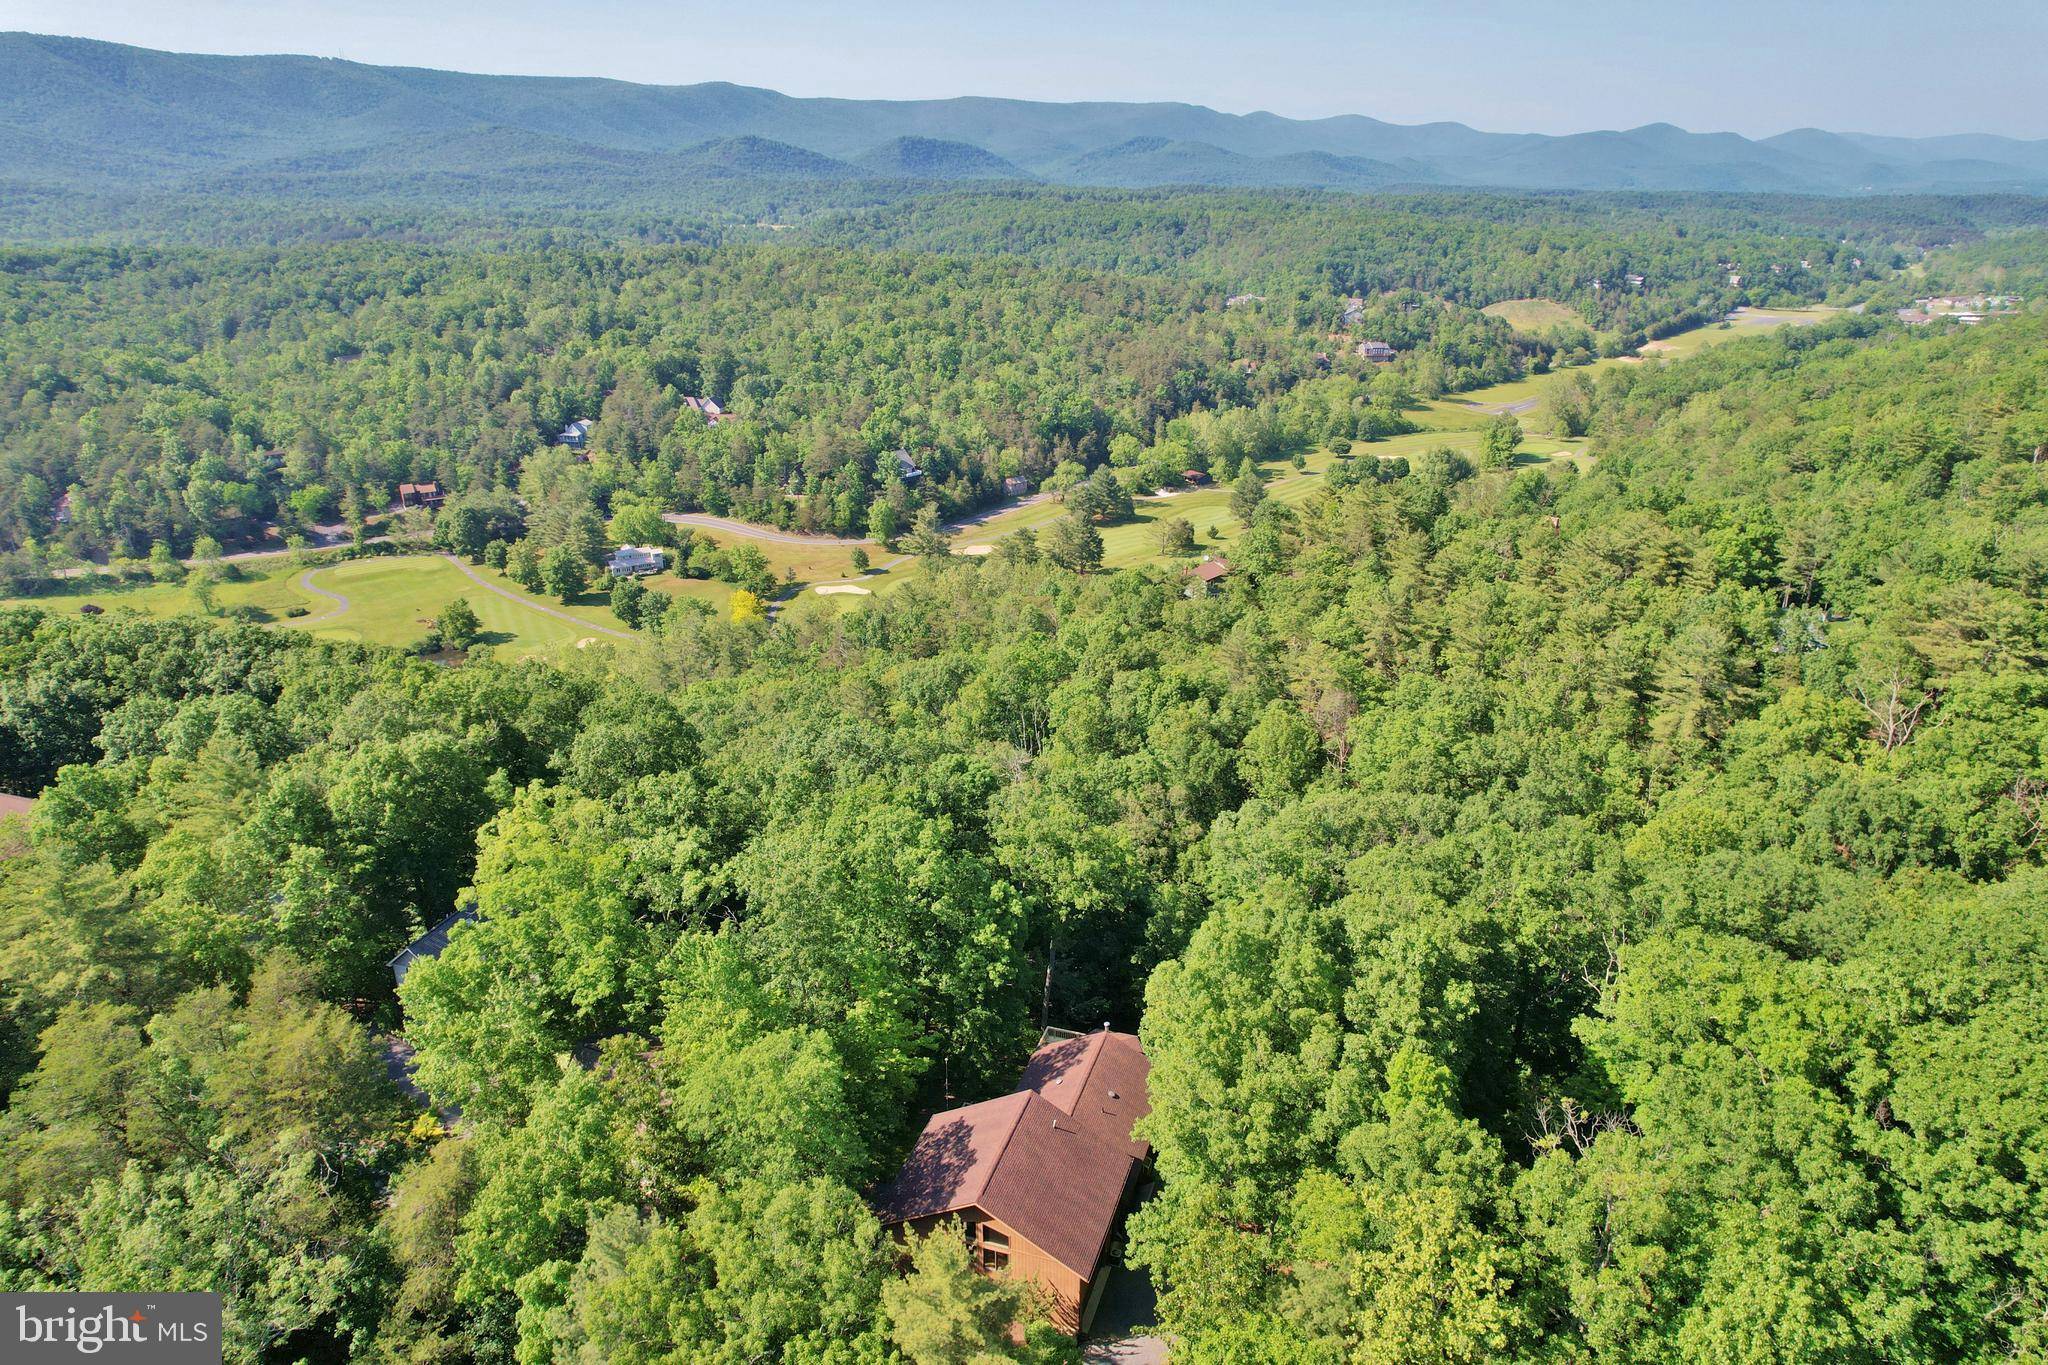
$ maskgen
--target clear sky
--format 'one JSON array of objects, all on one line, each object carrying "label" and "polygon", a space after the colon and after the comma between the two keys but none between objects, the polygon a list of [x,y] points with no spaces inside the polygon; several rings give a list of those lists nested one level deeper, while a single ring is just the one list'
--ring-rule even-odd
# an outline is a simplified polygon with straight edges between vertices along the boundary
[{"label": "clear sky", "polygon": [[1238,113],[1261,109],[1298,118],[1358,112],[1406,124],[1445,118],[1499,131],[1567,132],[1666,121],[1692,129],[1762,135],[1802,126],[1911,135],[1973,131],[2048,138],[2048,3],[2038,0],[1317,0],[830,0],[77,0],[0,0],[0,28],[71,34],[183,51],[238,53],[287,52],[482,72],[603,76],[668,85],[720,79],[803,95],[891,98],[983,94],[1045,99],[1184,100]]}]

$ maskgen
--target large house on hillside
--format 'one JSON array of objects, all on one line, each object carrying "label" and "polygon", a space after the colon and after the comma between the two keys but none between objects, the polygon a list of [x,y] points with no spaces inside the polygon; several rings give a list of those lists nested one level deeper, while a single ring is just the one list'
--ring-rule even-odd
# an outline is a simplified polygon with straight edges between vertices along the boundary
[{"label": "large house on hillside", "polygon": [[959,1219],[980,1269],[1026,1280],[1046,1291],[1057,1323],[1076,1335],[1087,1329],[1101,1295],[1111,1240],[1151,1159],[1150,1145],[1132,1134],[1132,1125],[1148,1112],[1148,1062],[1136,1036],[1104,1030],[1079,1036],[1052,1031],[1028,1062],[1015,1093],[933,1115],[895,1178],[875,1194],[876,1213],[890,1227],[922,1233],[949,1219]]}]

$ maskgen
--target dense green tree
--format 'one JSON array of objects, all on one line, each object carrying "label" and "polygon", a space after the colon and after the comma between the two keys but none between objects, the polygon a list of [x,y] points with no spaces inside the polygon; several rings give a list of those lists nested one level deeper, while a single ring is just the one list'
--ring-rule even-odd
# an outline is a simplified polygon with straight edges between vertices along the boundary
[{"label": "dense green tree", "polygon": [[1086,516],[1070,513],[1048,526],[1044,547],[1045,555],[1059,566],[1083,574],[1099,570],[1102,564],[1103,545],[1100,534]]}]

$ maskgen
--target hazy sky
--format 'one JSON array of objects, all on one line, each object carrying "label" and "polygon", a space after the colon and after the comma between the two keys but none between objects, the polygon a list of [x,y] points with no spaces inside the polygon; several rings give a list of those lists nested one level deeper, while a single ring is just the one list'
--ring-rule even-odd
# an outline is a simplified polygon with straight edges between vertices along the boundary
[{"label": "hazy sky", "polygon": [[1124,0],[718,0],[0,0],[0,28],[66,33],[184,51],[236,53],[289,52],[483,72],[607,76],[656,84],[726,80],[804,95],[915,97],[985,94],[1047,99],[1187,100],[1238,113],[1262,109],[1299,118],[1352,112],[1408,123],[1448,118],[1492,130],[1562,132],[1667,121],[1696,130],[1766,134],[1802,126],[1905,135],[1973,131],[2048,138],[2048,100],[2039,78],[2048,57],[2048,4],[2041,0],[1300,0],[1262,5],[1253,0],[1129,3]]}]

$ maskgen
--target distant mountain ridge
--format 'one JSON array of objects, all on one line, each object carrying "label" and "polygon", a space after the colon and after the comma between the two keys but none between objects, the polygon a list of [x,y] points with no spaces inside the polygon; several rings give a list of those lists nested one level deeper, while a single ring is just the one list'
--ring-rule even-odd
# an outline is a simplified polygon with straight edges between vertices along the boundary
[{"label": "distant mountain ridge", "polygon": [[453,175],[480,182],[538,175],[734,179],[1044,180],[1077,185],[1258,185],[1361,189],[1400,184],[1532,189],[1865,192],[2048,192],[2048,143],[1977,134],[1916,139],[1798,129],[1763,140],[1661,125],[1560,136],[1486,133],[1453,122],[1403,126],[1355,114],[1307,121],[1168,103],[1052,103],[980,97],[901,101],[801,98],[725,83],[664,87],[593,78],[490,76],[296,56],[233,57],[180,54],[81,39],[0,33],[0,182],[97,190],[268,182],[280,175],[341,175],[367,188],[380,176]]}]

